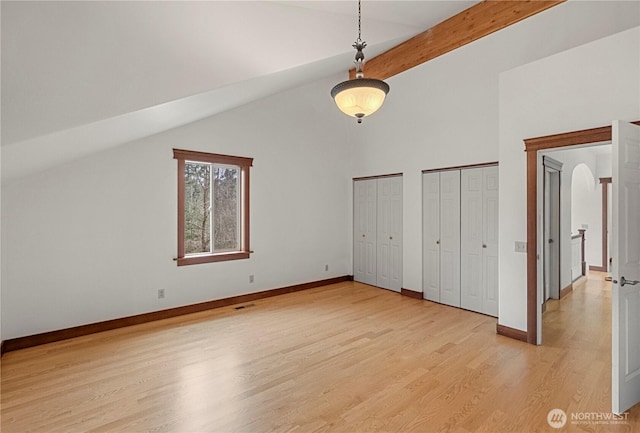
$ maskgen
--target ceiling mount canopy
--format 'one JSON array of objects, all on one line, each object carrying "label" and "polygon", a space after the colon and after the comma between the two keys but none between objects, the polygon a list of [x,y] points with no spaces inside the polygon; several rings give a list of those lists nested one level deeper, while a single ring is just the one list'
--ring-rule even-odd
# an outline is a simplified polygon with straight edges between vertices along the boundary
[{"label": "ceiling mount canopy", "polygon": [[358,123],[362,123],[363,118],[370,115],[379,109],[382,105],[389,90],[388,84],[381,80],[370,78],[364,78],[363,68],[364,66],[364,57],[363,50],[366,46],[366,42],[362,41],[361,36],[361,0],[358,0],[358,37],[353,46],[356,51],[355,60],[356,70],[355,79],[342,82],[333,87],[331,94],[340,110],[346,114],[355,117]]}]

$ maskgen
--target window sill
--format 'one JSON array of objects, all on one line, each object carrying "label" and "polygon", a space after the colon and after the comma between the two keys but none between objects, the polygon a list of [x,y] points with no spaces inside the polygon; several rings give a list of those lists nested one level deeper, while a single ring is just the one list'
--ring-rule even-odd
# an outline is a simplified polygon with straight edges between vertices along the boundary
[{"label": "window sill", "polygon": [[251,256],[249,251],[234,251],[232,252],[226,252],[222,253],[208,254],[196,255],[178,258],[176,259],[178,267],[179,266],[191,265],[198,264],[216,262],[247,259]]}]

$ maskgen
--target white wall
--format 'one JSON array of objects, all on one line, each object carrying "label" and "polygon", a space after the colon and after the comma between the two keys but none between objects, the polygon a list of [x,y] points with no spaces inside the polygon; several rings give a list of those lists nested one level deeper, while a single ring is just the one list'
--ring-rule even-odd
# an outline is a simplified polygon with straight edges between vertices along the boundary
[{"label": "white wall", "polygon": [[[512,253],[514,240],[525,240],[524,157],[522,138],[609,123],[615,111],[621,118],[639,117],[631,94],[619,85],[638,75],[636,60],[621,62],[612,53],[628,50],[605,45],[575,54],[575,65],[567,59],[540,64],[542,82],[551,77],[559,81],[536,97],[537,87],[527,88],[526,80],[538,81],[538,68],[517,70],[500,77],[500,72],[640,24],[640,3],[622,2],[567,2],[510,27],[389,79],[391,90],[385,107],[361,125],[340,114],[326,95],[341,76],[270,97],[250,107],[241,108],[114,149],[2,187],[2,339],[9,338],[287,285],[352,273],[352,177],[404,172],[404,230],[403,287],[419,291],[422,287],[421,214],[421,170],[500,160],[501,192],[501,281],[500,323],[523,330],[526,322],[525,255]],[[248,260],[177,268],[172,260],[176,252],[176,162],[170,158],[173,147],[256,157],[252,177],[252,246],[256,253]],[[593,93],[579,93],[571,77],[582,84],[606,77]],[[585,115],[585,102],[597,98],[599,105]],[[158,287],[167,289],[167,298],[162,302],[155,299]],[[596,60],[613,58],[610,68],[601,66]],[[248,285],[248,274],[256,274],[256,283]],[[614,95],[605,97],[604,87],[612,87]],[[567,92],[557,86],[568,80]],[[577,106],[575,114],[562,111]]]},{"label": "white wall", "polygon": [[572,193],[572,231],[575,232],[584,225],[588,226],[585,236],[585,260],[587,264],[600,267],[602,263],[602,232],[601,228],[602,222],[602,189],[590,169],[582,165],[580,165],[575,168],[573,176]]},{"label": "white wall", "polygon": [[612,119],[635,120],[640,119],[640,27],[632,29],[500,74],[500,123],[499,148],[500,170],[500,217],[501,229],[500,252],[500,298],[499,323],[521,330],[526,330],[526,255],[513,252],[514,241],[526,240],[526,161],[522,139],[594,127],[610,124]]},{"label": "white wall", "polygon": [[[354,137],[351,175],[355,177],[400,172],[404,173],[404,234],[403,287],[422,292],[421,170],[495,161],[502,157],[499,151],[499,127],[504,122],[499,116],[499,73],[515,67],[640,24],[640,5],[634,2],[567,2],[496,33],[386,80],[392,87],[384,107],[361,125],[350,124]],[[514,316],[506,321],[521,329],[523,305],[517,294],[514,299],[506,292],[504,306],[514,304]],[[513,171],[518,171],[516,179],[523,173],[524,165],[505,172],[500,168],[501,183],[508,182]],[[503,213],[503,219],[520,221],[525,209],[514,208],[512,213]],[[501,247],[513,252],[513,241],[526,239],[512,233]],[[513,264],[518,270],[525,265],[525,254],[513,256]],[[514,145],[524,158],[522,141]],[[514,186],[523,195],[525,186],[516,182]],[[514,201],[515,207],[520,206],[519,198]],[[505,282],[512,284],[513,280],[509,277]],[[511,206],[507,200],[504,209]]]},{"label": "white wall", "polygon": [[[350,274],[350,218],[351,184],[347,176],[347,132],[341,124],[342,118],[328,94],[331,87],[340,77],[334,77],[261,100],[254,104],[119,147],[2,187],[2,339],[6,339],[321,279]],[[173,147],[256,158],[251,173],[251,246],[256,252],[247,260],[177,267],[175,262],[177,231],[177,162],[171,157]],[[166,288],[166,299],[157,300],[157,288]],[[249,284],[248,274],[255,274],[255,283]]]}]

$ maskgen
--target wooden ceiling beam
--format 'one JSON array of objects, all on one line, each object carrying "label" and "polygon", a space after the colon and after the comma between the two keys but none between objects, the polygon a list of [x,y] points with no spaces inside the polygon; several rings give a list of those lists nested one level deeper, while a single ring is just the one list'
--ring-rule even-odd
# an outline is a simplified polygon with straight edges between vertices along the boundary
[{"label": "wooden ceiling beam", "polygon": [[[529,0],[521,1],[499,0],[484,0],[448,19],[379,55],[367,61],[364,70],[366,77],[370,78],[385,79],[412,68],[527,18],[567,0]],[[355,78],[355,70],[351,69],[349,73],[351,79]]]}]

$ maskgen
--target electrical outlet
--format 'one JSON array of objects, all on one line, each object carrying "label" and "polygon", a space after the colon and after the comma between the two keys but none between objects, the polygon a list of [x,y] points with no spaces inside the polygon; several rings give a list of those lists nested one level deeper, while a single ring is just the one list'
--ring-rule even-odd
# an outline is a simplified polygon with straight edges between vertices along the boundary
[{"label": "electrical outlet", "polygon": [[515,252],[526,253],[527,251],[527,242],[520,241],[516,241],[515,244]]},{"label": "electrical outlet", "polygon": [[249,275],[249,283],[254,283],[254,275]]},{"label": "electrical outlet", "polygon": [[164,299],[165,297],[165,289],[158,289],[157,295],[158,299]]},{"label": "electrical outlet", "polygon": [[329,265],[327,264],[325,264],[325,272],[329,270]]}]

